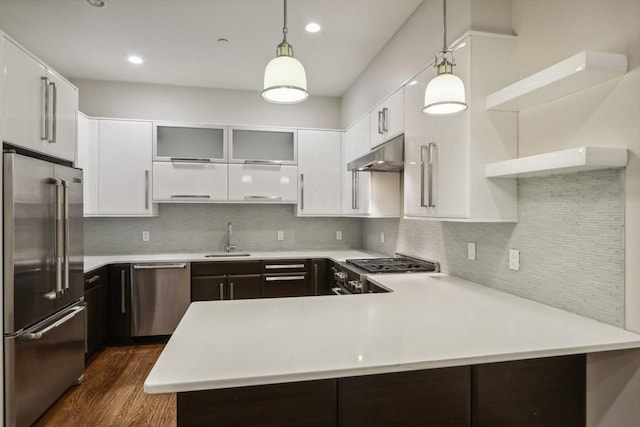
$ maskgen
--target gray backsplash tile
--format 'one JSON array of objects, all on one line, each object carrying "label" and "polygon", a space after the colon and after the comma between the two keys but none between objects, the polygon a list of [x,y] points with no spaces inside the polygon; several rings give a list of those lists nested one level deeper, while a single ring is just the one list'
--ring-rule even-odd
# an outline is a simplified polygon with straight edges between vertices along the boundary
[{"label": "gray backsplash tile", "polygon": [[[393,229],[397,229],[396,251],[441,262],[443,270],[453,275],[618,326],[624,325],[624,190],[621,170],[592,171],[524,179],[519,179],[519,220],[518,224],[498,223],[460,223],[410,219],[394,220],[366,220],[363,229],[364,248],[392,253],[389,249],[393,244],[389,238],[383,249],[376,238],[383,230],[386,237],[394,236]],[[520,271],[508,270],[508,248],[520,249]],[[467,260],[467,242],[476,242],[476,261]]]},{"label": "gray backsplash tile", "polygon": [[[362,221],[357,218],[328,218],[296,217],[294,213],[295,206],[289,205],[226,204],[160,204],[159,216],[150,218],[85,218],[85,254],[90,255],[100,255],[144,253],[206,252],[223,250],[226,238],[227,223],[231,221],[239,250],[258,251],[308,249],[354,249],[362,247]],[[142,242],[142,231],[150,231],[150,242]],[[277,230],[285,231],[285,241],[277,241]],[[343,238],[340,242],[336,240],[336,230],[342,230]]]}]

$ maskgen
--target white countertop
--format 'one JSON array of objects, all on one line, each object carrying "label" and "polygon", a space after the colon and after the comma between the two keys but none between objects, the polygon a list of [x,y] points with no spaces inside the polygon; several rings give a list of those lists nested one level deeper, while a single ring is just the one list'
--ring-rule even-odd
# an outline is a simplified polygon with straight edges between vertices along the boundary
[{"label": "white countertop", "polygon": [[[356,250],[300,250],[296,251],[281,251],[255,252],[251,251],[249,256],[227,256],[224,252],[188,253],[146,254],[113,255],[95,256],[84,256],[84,272],[88,272],[108,264],[144,262],[170,262],[225,261],[236,261],[249,260],[305,258],[303,259],[320,258],[328,258],[341,262],[349,258],[365,258],[382,257],[389,256],[376,253]],[[225,256],[217,257],[206,257],[207,254],[224,254]]]},{"label": "white countertop", "polygon": [[443,274],[395,274],[376,276],[375,282],[394,290],[390,293],[343,296],[327,296],[192,303],[146,380],[143,389],[148,393],[179,392],[362,375],[601,351],[640,347],[640,335],[573,314]]}]

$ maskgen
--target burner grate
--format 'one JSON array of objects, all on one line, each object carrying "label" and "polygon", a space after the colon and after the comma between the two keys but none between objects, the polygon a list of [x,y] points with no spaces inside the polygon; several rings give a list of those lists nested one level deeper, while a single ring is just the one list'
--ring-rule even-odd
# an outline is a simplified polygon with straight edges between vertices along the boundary
[{"label": "burner grate", "polygon": [[436,267],[434,263],[401,257],[397,257],[393,258],[383,258],[361,259],[347,259],[347,263],[351,264],[369,273],[389,273],[412,272],[431,272],[436,271]]}]

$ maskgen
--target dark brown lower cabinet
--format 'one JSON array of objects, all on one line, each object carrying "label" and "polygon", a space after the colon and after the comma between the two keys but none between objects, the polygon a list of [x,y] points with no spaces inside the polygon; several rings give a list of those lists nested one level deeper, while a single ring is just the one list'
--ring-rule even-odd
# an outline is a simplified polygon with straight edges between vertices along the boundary
[{"label": "dark brown lower cabinet", "polygon": [[542,427],[584,427],[586,423],[586,355],[577,355],[486,364],[473,366],[472,380],[473,388],[472,401],[473,427]]},{"label": "dark brown lower cabinet", "polygon": [[85,292],[84,292],[86,316],[86,348],[85,357],[88,359],[99,349],[106,344],[108,338],[107,334],[108,322],[107,313],[108,311],[107,268],[103,267],[85,274]]},{"label": "dark brown lower cabinet", "polygon": [[130,304],[131,283],[130,264],[115,264],[108,267],[109,286],[108,289],[108,330],[109,340],[113,342],[128,342],[131,338],[130,322],[131,302]]},{"label": "dark brown lower cabinet", "polygon": [[287,427],[300,426],[364,427],[414,426],[443,427],[584,427],[586,423],[586,355],[565,356],[486,364],[314,381],[181,393],[177,393],[177,420],[179,426],[249,426]]},{"label": "dark brown lower cabinet", "polygon": [[337,423],[336,401],[337,379],[267,385],[182,393],[177,393],[177,426],[249,427],[336,427]]},{"label": "dark brown lower cabinet", "polygon": [[326,259],[311,259],[311,289],[309,293],[311,295],[333,295],[331,290],[332,286],[332,282],[328,279],[331,277],[329,273],[329,261]]},{"label": "dark brown lower cabinet", "polygon": [[262,274],[248,274],[246,275],[229,275],[207,276],[196,276],[191,278],[191,301],[209,301],[239,299],[253,299],[262,297]]},{"label": "dark brown lower cabinet", "polygon": [[340,427],[381,427],[396,426],[411,427],[438,426],[465,427],[470,426],[471,391],[471,366],[458,367],[344,378],[338,381],[338,418]]}]

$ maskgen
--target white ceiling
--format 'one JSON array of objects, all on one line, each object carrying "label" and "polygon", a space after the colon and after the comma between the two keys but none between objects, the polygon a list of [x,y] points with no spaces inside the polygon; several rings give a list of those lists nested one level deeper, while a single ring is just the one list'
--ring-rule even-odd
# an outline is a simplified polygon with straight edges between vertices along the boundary
[{"label": "white ceiling", "polygon": [[[264,69],[282,39],[283,0],[105,0],[107,6],[103,8],[90,7],[84,0],[0,0],[0,27],[28,49],[68,78],[94,79],[261,91]],[[288,40],[294,48],[294,55],[305,65],[310,95],[341,96],[423,0],[288,0]],[[304,26],[311,21],[319,23],[323,31],[315,34],[306,33]],[[139,67],[129,64],[126,57],[134,53],[144,58],[145,63]],[[218,43],[218,38],[228,38],[229,44]]]}]

